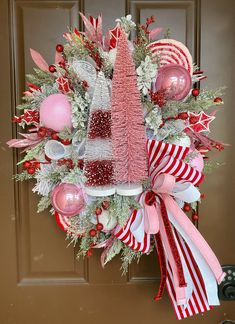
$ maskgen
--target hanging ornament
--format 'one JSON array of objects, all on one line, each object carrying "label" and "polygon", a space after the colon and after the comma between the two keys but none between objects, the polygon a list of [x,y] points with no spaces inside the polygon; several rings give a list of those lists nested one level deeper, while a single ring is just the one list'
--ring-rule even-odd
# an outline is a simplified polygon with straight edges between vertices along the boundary
[{"label": "hanging ornament", "polygon": [[211,122],[215,119],[215,116],[208,115],[205,113],[204,112],[196,113],[189,112],[188,114],[189,120],[189,126],[186,128],[190,130],[198,133],[206,131],[208,132],[210,131],[209,126]]},{"label": "hanging ornament", "polygon": [[58,185],[56,185],[51,194],[52,205],[57,212],[65,216],[70,217],[77,215],[83,210],[86,204],[84,193],[84,191],[81,186],[67,183],[62,183]]},{"label": "hanging ornament", "polygon": [[160,61],[159,62],[159,66],[162,67],[166,65],[172,64],[176,64],[181,66],[184,67],[189,73],[191,77],[193,73],[193,62],[192,57],[187,47],[182,43],[173,39],[162,39],[157,41],[150,43],[147,47],[151,52],[153,58],[155,58]]},{"label": "hanging ornament", "polygon": [[189,73],[183,66],[177,65],[173,64],[175,65],[167,65],[161,68],[160,69],[157,77],[156,84],[156,90],[159,91],[161,90],[166,92],[166,95],[168,99],[178,101],[183,99],[187,96],[191,89],[192,84],[191,77]]},{"label": "hanging ornament", "polygon": [[72,122],[71,117],[72,113],[71,109],[71,105],[66,95],[62,94],[53,94],[44,99],[40,107],[40,124],[45,127],[48,128],[52,129],[55,131],[61,131],[66,127],[71,129],[72,127]]}]

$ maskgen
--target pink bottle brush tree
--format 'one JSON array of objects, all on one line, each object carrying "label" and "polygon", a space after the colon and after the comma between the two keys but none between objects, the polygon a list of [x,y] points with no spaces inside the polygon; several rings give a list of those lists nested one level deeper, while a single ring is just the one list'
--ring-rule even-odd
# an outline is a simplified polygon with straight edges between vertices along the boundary
[{"label": "pink bottle brush tree", "polygon": [[147,165],[146,142],[146,136],[144,122],[143,110],[139,91],[137,87],[137,78],[134,64],[125,33],[121,29],[121,32],[118,44],[112,84],[112,121],[111,128],[113,149],[114,169],[114,178],[117,185],[117,193],[124,195],[132,195],[139,194],[142,190],[141,182],[147,178]]}]

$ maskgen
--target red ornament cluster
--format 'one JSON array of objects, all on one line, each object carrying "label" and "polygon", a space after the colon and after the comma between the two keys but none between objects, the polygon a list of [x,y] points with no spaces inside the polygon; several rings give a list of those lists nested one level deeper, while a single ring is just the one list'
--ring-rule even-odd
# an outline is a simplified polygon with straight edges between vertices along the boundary
[{"label": "red ornament cluster", "polygon": [[166,91],[163,89],[161,89],[156,92],[152,92],[152,90],[150,93],[151,99],[154,103],[155,104],[159,106],[159,107],[163,107],[166,103],[167,102],[166,97]]},{"label": "red ornament cluster", "polygon": [[29,161],[25,161],[23,164],[23,169],[27,171],[27,173],[31,175],[35,174],[36,170],[40,168],[40,162],[39,162],[35,160],[27,160]]}]

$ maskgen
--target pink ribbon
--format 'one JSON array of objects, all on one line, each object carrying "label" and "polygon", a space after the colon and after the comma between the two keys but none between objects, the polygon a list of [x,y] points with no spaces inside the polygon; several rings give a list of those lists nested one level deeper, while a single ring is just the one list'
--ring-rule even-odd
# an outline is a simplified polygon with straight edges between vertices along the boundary
[{"label": "pink ribbon", "polygon": [[152,195],[155,194],[158,198],[158,202],[156,201],[151,203],[151,198],[148,193],[143,193],[142,203],[144,207],[144,231],[148,234],[155,234],[160,233],[167,256],[172,269],[175,286],[176,297],[178,305],[186,303],[186,292],[185,287],[180,284],[180,281],[179,264],[175,258],[175,254],[172,248],[172,243],[169,239],[169,232],[171,228],[166,229],[166,225],[164,223],[162,211],[160,207],[163,201],[166,210],[174,216],[180,225],[190,238],[196,247],[200,252],[212,271],[218,283],[220,283],[224,277],[224,274],[216,257],[210,247],[199,232],[172,197],[174,194],[173,190],[175,186],[176,181],[174,176],[167,174],[159,174],[154,181],[154,187],[152,190]]}]

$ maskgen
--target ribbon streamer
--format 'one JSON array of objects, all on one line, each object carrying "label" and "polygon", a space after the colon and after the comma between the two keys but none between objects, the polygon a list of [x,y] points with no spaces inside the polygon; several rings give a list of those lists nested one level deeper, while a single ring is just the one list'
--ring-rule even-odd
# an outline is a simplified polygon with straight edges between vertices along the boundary
[{"label": "ribbon streamer", "polygon": [[143,250],[144,242],[149,242],[151,235],[154,235],[155,243],[158,254],[162,277],[158,291],[155,297],[155,301],[161,299],[165,285],[166,285],[170,297],[178,320],[202,312],[209,310],[215,305],[219,304],[217,293],[217,283],[220,283],[225,276],[218,261],[212,250],[199,232],[182,210],[174,198],[189,203],[199,200],[200,193],[197,187],[203,180],[203,175],[185,162],[183,160],[190,149],[171,144],[148,140],[147,145],[149,160],[149,173],[152,185],[152,190],[141,194],[139,198],[139,202],[142,208],[133,212],[124,228],[117,227],[114,234],[118,238],[122,240],[125,244],[140,251],[140,246],[142,252],[147,253],[150,251],[145,247]]}]

